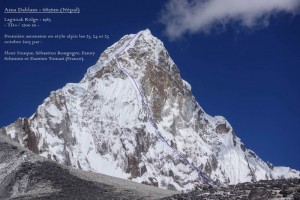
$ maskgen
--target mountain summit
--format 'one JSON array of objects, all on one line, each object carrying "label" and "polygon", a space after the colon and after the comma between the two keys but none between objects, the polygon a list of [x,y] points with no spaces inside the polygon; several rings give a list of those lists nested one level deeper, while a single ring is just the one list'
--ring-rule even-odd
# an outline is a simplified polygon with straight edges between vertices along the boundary
[{"label": "mountain summit", "polygon": [[162,42],[152,35],[148,29],[135,34],[126,35],[102,53],[96,64],[88,69],[82,80],[78,83],[69,83],[63,88],[53,92],[44,101],[30,118],[21,118],[9,126],[0,129],[1,133],[7,135],[25,147],[40,155],[68,166],[86,171],[92,171],[172,190],[190,190],[201,184],[236,184],[242,182],[253,182],[264,179],[299,178],[300,172],[286,167],[275,167],[263,161],[252,151],[246,148],[236,135],[228,121],[220,116],[211,117],[200,106],[192,94],[191,86],[181,78],[180,73],[176,65],[170,57]]}]

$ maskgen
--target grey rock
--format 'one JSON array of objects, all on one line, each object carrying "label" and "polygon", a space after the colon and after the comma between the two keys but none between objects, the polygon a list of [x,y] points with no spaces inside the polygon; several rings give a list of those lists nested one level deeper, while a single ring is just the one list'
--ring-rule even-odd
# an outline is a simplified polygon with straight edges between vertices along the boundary
[{"label": "grey rock", "polygon": [[277,200],[282,199],[299,199],[300,195],[300,179],[291,179],[287,180],[281,179],[283,180],[266,180],[253,183],[242,183],[235,185],[230,185],[227,187],[211,187],[203,186],[191,192],[180,194],[176,194],[172,196],[168,197],[162,198],[162,200],[184,200],[182,199],[191,200],[193,199],[204,200],[208,199],[213,200],[236,200],[240,199],[259,200],[267,200],[272,199]]}]

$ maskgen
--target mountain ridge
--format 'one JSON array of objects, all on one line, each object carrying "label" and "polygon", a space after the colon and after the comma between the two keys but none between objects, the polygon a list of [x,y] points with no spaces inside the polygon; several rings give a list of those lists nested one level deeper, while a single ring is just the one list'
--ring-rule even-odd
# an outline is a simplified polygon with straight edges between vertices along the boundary
[{"label": "mountain ridge", "polygon": [[[298,171],[282,167],[275,167],[262,161],[253,151],[247,149],[241,141],[235,134],[232,127],[224,117],[218,116],[212,117],[205,113],[192,94],[191,86],[181,78],[179,70],[169,55],[162,42],[153,36],[148,29],[133,35],[126,35],[102,53],[96,64],[88,69],[82,80],[78,84],[70,83],[61,89],[51,93],[38,108],[36,113],[28,119],[23,118],[8,126],[1,129],[0,131],[34,152],[63,164],[87,171],[93,171],[173,190],[190,190],[203,183],[198,177],[198,173],[187,164],[191,163],[215,182],[222,184],[235,184],[240,182],[255,181],[265,179],[290,178],[300,177]],[[139,95],[134,84],[118,66],[118,62],[135,79],[149,106],[145,107],[142,99]],[[157,129],[170,145],[163,144],[155,135]],[[188,162],[184,163],[180,158],[169,146],[180,152],[187,158]],[[158,129],[149,123],[147,109],[151,110],[152,118]],[[118,55],[117,61],[114,55]]]}]

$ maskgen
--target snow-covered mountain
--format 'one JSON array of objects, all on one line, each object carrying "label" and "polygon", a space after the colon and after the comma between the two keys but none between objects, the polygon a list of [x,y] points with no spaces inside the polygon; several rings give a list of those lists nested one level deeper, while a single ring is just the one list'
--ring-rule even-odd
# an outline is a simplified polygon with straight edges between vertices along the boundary
[{"label": "snow-covered mountain", "polygon": [[163,188],[178,190],[190,190],[202,183],[213,183],[233,184],[264,179],[271,179],[299,177],[300,173],[287,167],[274,167],[270,164],[263,161],[252,151],[246,148],[242,142],[235,134],[230,124],[221,116],[213,117],[204,112],[193,96],[190,85],[181,78],[178,68],[169,55],[162,42],[152,35],[148,29],[135,34],[126,35],[102,53],[97,63],[88,69],[80,83],[70,83],[61,89],[53,92],[44,101],[30,118],[21,118],[12,124],[1,129],[0,131],[34,152],[63,164],[86,171],[93,171]]}]

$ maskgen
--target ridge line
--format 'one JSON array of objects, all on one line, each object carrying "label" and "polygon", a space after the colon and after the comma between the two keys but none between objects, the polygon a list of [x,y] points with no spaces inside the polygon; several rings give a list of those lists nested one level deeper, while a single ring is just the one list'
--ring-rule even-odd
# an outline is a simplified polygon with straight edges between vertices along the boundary
[{"label": "ridge line", "polygon": [[122,71],[133,81],[135,89],[137,90],[142,100],[142,105],[146,107],[147,113],[147,118],[148,120],[155,130],[156,137],[158,138],[176,153],[179,157],[184,163],[189,165],[194,171],[196,171],[200,179],[204,181],[208,184],[212,186],[215,186],[214,181],[207,176],[199,169],[195,166],[193,162],[190,162],[186,156],[178,150],[173,147],[168,142],[168,141],[161,133],[158,129],[157,124],[153,121],[151,109],[150,108],[147,101],[141,91],[136,81],[133,77],[122,65],[118,60],[118,58],[126,49],[135,38],[139,35],[140,35],[140,31],[132,37],[121,51],[115,54],[114,58],[117,64],[117,67]]}]

